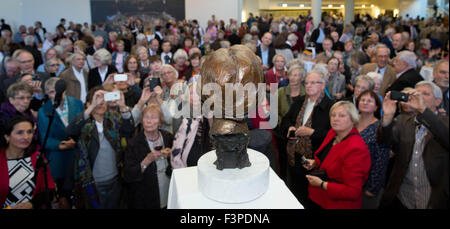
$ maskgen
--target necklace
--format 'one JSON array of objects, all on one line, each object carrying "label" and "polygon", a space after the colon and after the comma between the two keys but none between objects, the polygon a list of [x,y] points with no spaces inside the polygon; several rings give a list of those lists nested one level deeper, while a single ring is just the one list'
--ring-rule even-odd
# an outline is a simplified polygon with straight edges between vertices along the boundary
[{"label": "necklace", "polygon": [[160,134],[158,133],[156,138],[155,139],[151,139],[149,136],[148,139],[149,141],[153,142],[157,141],[160,137]]}]

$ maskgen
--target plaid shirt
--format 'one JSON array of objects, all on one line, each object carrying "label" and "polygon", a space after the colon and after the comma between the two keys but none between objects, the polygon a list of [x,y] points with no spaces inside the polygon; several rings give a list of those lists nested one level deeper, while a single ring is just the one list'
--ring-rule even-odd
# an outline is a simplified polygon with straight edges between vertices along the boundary
[{"label": "plaid shirt", "polygon": [[420,124],[416,126],[415,144],[414,145],[411,160],[405,177],[399,191],[398,196],[403,205],[409,209],[425,209],[430,208],[428,204],[430,199],[431,193],[431,187],[427,177],[423,159],[423,152],[425,144],[425,137],[428,133],[427,128],[423,125]]}]

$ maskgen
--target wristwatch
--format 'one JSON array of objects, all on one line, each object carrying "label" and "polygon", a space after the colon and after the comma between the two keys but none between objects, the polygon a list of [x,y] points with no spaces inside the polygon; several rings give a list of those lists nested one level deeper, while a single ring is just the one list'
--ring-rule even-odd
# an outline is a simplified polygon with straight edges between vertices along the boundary
[{"label": "wristwatch", "polygon": [[142,162],[141,161],[140,165],[142,169],[143,170],[144,170],[148,167]]}]

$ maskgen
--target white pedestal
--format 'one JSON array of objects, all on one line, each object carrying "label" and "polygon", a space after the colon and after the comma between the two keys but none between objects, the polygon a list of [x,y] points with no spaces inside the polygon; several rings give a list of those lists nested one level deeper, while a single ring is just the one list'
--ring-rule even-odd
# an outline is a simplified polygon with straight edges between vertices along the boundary
[{"label": "white pedestal", "polygon": [[268,158],[263,154],[251,149],[246,149],[251,163],[250,167],[242,168],[217,170],[215,165],[213,164],[217,158],[215,150],[209,152],[201,157],[198,162],[197,172],[198,176],[198,189],[207,197],[213,200],[224,203],[242,203],[254,200],[263,195],[267,190],[269,186],[269,178],[270,164]]}]

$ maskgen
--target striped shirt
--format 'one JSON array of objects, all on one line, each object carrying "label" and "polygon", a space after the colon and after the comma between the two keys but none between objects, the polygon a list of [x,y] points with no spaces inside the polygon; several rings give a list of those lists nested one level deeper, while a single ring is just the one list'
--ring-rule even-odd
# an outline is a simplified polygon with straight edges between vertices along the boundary
[{"label": "striped shirt", "polygon": [[415,132],[416,132],[414,145],[411,160],[405,177],[401,185],[399,190],[398,197],[402,204],[409,209],[425,209],[429,208],[429,202],[431,194],[431,187],[427,177],[423,159],[423,152],[425,144],[425,137],[427,134],[427,128],[423,125],[417,125]]}]

